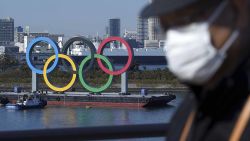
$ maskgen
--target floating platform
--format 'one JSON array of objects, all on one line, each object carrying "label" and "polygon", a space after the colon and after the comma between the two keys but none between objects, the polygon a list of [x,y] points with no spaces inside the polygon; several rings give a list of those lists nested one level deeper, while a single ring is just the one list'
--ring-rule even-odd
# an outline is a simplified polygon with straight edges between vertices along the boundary
[{"label": "floating platform", "polygon": [[[126,95],[120,95],[117,93],[104,93],[97,95],[92,95],[88,93],[74,92],[67,92],[64,94],[55,94],[49,93],[45,95],[43,93],[42,98],[46,100],[48,105],[59,106],[74,106],[95,107],[123,107],[127,108],[140,107],[164,106],[165,106],[170,102],[175,99],[176,99],[176,96],[172,94],[166,94],[168,95],[160,94],[149,95],[143,96],[138,94]],[[17,93],[8,92],[4,93],[0,93],[0,96],[8,98],[9,101],[14,102],[18,99],[18,97],[25,95],[29,95],[31,93]]]}]

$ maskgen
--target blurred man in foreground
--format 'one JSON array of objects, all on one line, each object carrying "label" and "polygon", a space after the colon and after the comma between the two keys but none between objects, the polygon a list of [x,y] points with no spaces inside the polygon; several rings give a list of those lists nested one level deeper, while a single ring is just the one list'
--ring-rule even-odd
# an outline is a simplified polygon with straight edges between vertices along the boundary
[{"label": "blurred man in foreground", "polygon": [[162,26],[166,33],[166,44],[165,49],[169,70],[182,82],[188,85],[195,95],[188,95],[178,110],[171,123],[171,128],[167,136],[169,141],[175,141],[179,140],[184,141],[250,141],[250,118],[249,65],[250,51],[249,0],[155,0],[143,10],[141,16],[144,17],[158,16],[161,22]]}]

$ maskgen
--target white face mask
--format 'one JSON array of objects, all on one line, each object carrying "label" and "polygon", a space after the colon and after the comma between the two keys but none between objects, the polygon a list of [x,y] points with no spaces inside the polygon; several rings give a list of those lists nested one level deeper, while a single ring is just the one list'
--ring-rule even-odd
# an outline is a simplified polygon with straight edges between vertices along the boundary
[{"label": "white face mask", "polygon": [[168,66],[171,72],[172,72],[181,80],[193,84],[197,84],[197,85],[206,83],[216,72],[223,63],[226,56],[226,52],[232,45],[238,37],[239,33],[236,29],[233,33],[225,43],[222,48],[218,50],[212,45],[211,41],[211,37],[209,29],[210,24],[215,21],[215,20],[220,14],[226,6],[227,2],[223,2],[216,10],[215,13],[211,16],[207,22],[192,23],[192,24],[183,27],[173,28],[168,30],[166,34],[166,44],[164,48],[168,62]]}]

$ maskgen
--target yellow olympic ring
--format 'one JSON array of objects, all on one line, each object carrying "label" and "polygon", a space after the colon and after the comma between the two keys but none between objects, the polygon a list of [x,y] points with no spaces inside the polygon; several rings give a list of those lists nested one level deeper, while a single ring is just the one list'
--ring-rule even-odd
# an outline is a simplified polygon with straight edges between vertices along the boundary
[{"label": "yellow olympic ring", "polygon": [[[72,87],[75,81],[77,76],[76,77],[76,73],[73,74],[72,78],[69,84],[64,87],[61,88],[53,86],[49,81],[47,77],[47,75],[46,71],[49,65],[56,57],[56,55],[54,55],[50,57],[46,62],[43,69],[43,74],[44,80],[47,86],[53,90],[59,92],[61,92],[66,91]],[[76,66],[73,60],[68,56],[63,54],[59,54],[58,57],[64,59],[68,61],[72,67],[73,71],[74,72],[78,71],[76,70]]]}]

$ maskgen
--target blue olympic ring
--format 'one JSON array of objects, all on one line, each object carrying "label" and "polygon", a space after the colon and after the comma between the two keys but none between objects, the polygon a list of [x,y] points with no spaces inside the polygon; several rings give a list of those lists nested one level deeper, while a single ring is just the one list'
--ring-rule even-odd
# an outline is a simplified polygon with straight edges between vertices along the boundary
[{"label": "blue olympic ring", "polygon": [[31,61],[32,60],[31,57],[31,51],[35,46],[37,44],[40,42],[45,42],[49,44],[53,47],[56,57],[54,62],[52,66],[45,72],[48,73],[49,73],[53,71],[56,67],[58,63],[59,59],[59,48],[57,44],[52,40],[50,38],[44,37],[40,37],[36,38],[30,42],[27,48],[26,53],[26,60],[28,65],[31,69],[34,72],[38,74],[43,74],[43,70],[38,70],[40,69],[35,68]]}]

